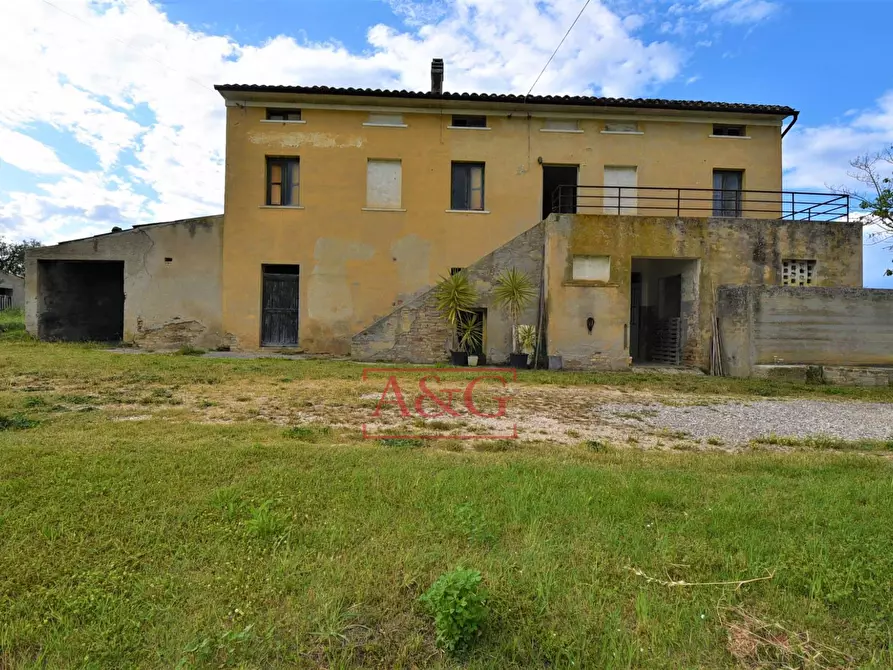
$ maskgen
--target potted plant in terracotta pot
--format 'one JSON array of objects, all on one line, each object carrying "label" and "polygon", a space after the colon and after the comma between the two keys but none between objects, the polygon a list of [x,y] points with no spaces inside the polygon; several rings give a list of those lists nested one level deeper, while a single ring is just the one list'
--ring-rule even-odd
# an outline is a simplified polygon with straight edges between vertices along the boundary
[{"label": "potted plant in terracotta pot", "polygon": [[528,354],[521,352],[518,337],[518,329],[520,317],[524,311],[532,302],[536,296],[536,291],[533,280],[526,274],[513,267],[503,271],[497,278],[495,287],[493,291],[493,299],[496,306],[505,311],[511,321],[512,345],[512,352],[510,356],[510,365],[515,368],[526,369],[528,364]]},{"label": "potted plant in terracotta pot", "polygon": [[446,277],[442,276],[434,292],[436,308],[451,327],[452,335],[452,348],[450,354],[451,365],[463,366],[468,364],[468,356],[466,348],[461,345],[459,329],[462,322],[470,316],[478,300],[477,295],[465,271],[461,271]]},{"label": "potted plant in terracotta pot", "polygon": [[458,326],[459,349],[467,354],[467,364],[470,366],[477,366],[479,357],[477,353],[481,350],[483,337],[482,320],[479,314],[472,312],[461,317]]}]

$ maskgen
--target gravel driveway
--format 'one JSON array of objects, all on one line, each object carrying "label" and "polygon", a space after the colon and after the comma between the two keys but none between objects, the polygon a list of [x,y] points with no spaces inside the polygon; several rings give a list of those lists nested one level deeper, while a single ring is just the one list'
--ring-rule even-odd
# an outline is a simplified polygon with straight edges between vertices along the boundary
[{"label": "gravel driveway", "polygon": [[602,404],[598,409],[605,419],[620,420],[627,424],[685,432],[698,439],[718,438],[727,444],[745,443],[754,438],[771,435],[791,437],[803,437],[825,435],[848,440],[893,438],[893,404],[858,402],[836,402],[797,399],[785,401],[773,400],[678,407],[659,404]]}]

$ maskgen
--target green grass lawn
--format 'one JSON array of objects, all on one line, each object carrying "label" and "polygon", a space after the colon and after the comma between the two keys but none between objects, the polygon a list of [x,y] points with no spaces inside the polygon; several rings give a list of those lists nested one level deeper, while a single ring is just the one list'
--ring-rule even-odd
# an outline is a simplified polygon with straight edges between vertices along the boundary
[{"label": "green grass lawn", "polygon": [[[452,450],[434,443],[419,447],[361,440],[356,430],[293,429],[241,415],[229,423],[201,422],[175,399],[183,389],[214,389],[233,396],[258,397],[274,387],[298,394],[312,380],[346,385],[360,376],[356,364],[277,360],[210,360],[187,356],[117,356],[94,346],[36,344],[13,327],[0,336],[0,453],[0,668],[242,667],[693,668],[893,668],[893,467],[883,452],[682,453],[521,442]],[[439,575],[458,566],[479,570],[489,594],[489,612],[480,636],[464,655],[451,657],[436,649],[432,620],[418,599]],[[833,388],[702,379],[697,392],[750,395],[834,395]],[[599,383],[646,388],[696,385],[692,379],[536,373],[524,379],[545,384]],[[838,390],[850,396],[889,401],[889,389]],[[741,587],[704,582],[734,582],[772,575]]]}]

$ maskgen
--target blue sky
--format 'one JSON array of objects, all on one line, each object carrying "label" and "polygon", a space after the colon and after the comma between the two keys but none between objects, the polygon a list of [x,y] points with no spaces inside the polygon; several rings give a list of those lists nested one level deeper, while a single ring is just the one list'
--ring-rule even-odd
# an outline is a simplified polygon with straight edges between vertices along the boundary
[{"label": "blue sky", "polygon": [[[409,88],[425,88],[432,56],[447,59],[446,89],[525,93],[584,0],[49,0],[18,0],[5,6],[0,33],[0,66],[8,101],[0,111],[0,234],[15,237],[34,236],[48,242],[105,231],[111,227],[216,212],[222,210],[223,104],[211,87],[216,83],[297,83]],[[893,80],[888,79],[888,28],[893,22],[893,2],[812,0],[594,0],[536,88],[536,92],[661,97],[786,104],[803,111],[797,128],[785,139],[785,187],[826,191],[826,186],[854,185],[847,175],[849,158],[893,145]],[[893,253],[876,244],[865,248],[866,285],[893,288],[893,278],[883,278],[883,268],[893,265]]]}]

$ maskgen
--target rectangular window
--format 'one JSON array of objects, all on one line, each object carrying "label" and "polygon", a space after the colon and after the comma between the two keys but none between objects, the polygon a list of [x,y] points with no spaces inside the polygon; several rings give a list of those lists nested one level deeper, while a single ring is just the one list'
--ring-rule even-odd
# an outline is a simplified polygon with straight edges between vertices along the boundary
[{"label": "rectangular window", "polygon": [[463,271],[464,267],[451,267],[450,270],[450,275],[452,276],[458,274]]},{"label": "rectangular window", "polygon": [[610,256],[592,256],[574,255],[572,262],[572,280],[598,281],[609,281],[610,277]]},{"label": "rectangular window", "polygon": [[815,276],[815,272],[816,260],[787,259],[782,261],[782,277],[781,284],[785,286],[804,286],[813,284],[813,280]]},{"label": "rectangular window", "polygon": [[484,210],[484,163],[470,163],[452,162],[451,209],[456,210]]},{"label": "rectangular window", "polygon": [[451,121],[451,127],[460,127],[483,128],[487,127],[487,117],[478,115],[453,115]]},{"label": "rectangular window", "polygon": [[384,126],[405,127],[403,115],[398,113],[394,114],[390,113],[370,113],[367,122],[363,125]]},{"label": "rectangular window", "polygon": [[607,122],[605,125],[604,132],[611,133],[638,133],[638,124],[634,122]]},{"label": "rectangular window", "polygon": [[300,206],[300,165],[298,157],[267,157],[267,189],[266,204],[270,206]]},{"label": "rectangular window", "polygon": [[266,108],[266,119],[272,121],[302,121],[302,113],[300,109],[276,109]]},{"label": "rectangular window", "polygon": [[370,159],[367,163],[367,195],[366,206],[370,208],[391,209],[399,209],[402,205],[402,164],[400,160],[386,160]]},{"label": "rectangular window", "polygon": [[746,126],[742,125],[714,124],[712,134],[715,136],[740,137],[746,136]]},{"label": "rectangular window", "polygon": [[741,217],[743,171],[729,170],[714,170],[713,215],[725,217]]},{"label": "rectangular window", "polygon": [[637,166],[604,166],[604,192],[603,196],[604,206],[604,213],[610,214],[633,215],[637,214]]},{"label": "rectangular window", "polygon": [[575,119],[546,119],[544,125],[543,129],[548,131],[563,132],[579,132],[579,122]]}]

